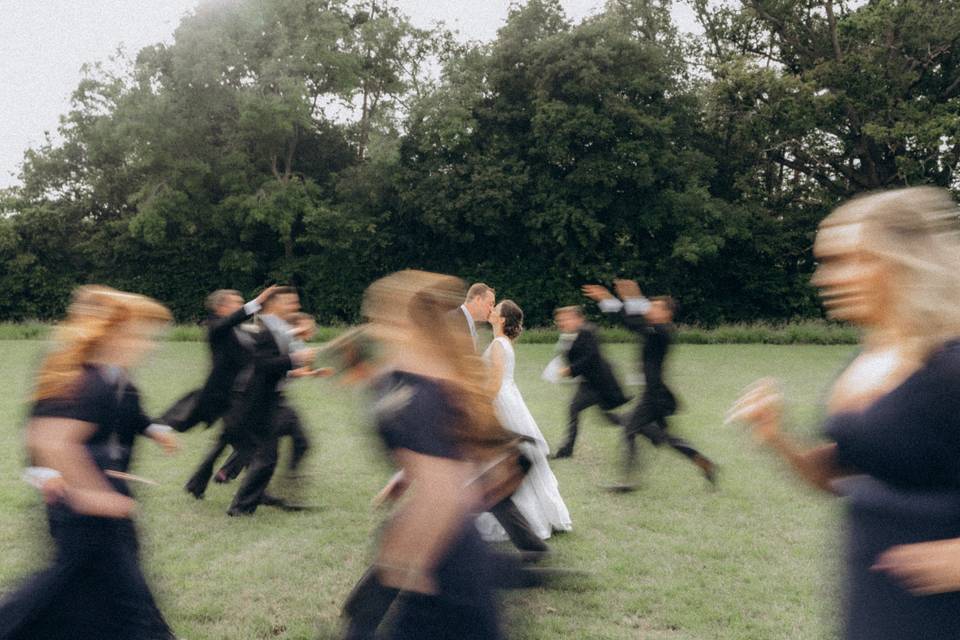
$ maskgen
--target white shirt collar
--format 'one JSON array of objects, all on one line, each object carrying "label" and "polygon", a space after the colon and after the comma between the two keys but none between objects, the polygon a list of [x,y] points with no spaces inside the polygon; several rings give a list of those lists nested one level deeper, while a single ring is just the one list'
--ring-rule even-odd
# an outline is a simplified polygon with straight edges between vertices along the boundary
[{"label": "white shirt collar", "polygon": [[471,315],[465,306],[466,305],[461,305],[460,308],[464,314],[467,320],[471,336],[475,337],[477,336],[477,332],[475,323]]}]

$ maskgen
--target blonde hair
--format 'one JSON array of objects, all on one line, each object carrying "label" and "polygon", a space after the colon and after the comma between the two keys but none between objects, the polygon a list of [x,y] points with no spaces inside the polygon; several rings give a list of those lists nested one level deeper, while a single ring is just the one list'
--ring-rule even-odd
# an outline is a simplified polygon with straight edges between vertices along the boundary
[{"label": "blonde hair", "polygon": [[172,319],[169,310],[160,303],[145,296],[122,292],[105,286],[89,285],[77,288],[74,292],[65,319],[57,328],[54,335],[55,349],[46,356],[40,368],[34,393],[34,400],[64,396],[74,391],[83,371],[83,365],[89,362],[99,348],[124,324],[131,321],[142,320],[166,323]]},{"label": "blonde hair", "polygon": [[855,198],[837,208],[821,223],[820,228],[853,224],[861,224],[861,249],[885,262],[891,267],[893,304],[890,311],[893,316],[897,339],[902,340],[921,357],[925,357],[944,342],[960,335],[960,210],[947,190],[933,187],[913,187],[869,194]]},{"label": "blonde hair", "polygon": [[458,326],[460,318],[451,313],[457,309],[464,298],[464,283],[457,277],[415,270],[405,270],[382,278],[371,285],[365,293],[362,312],[370,321],[371,334],[380,341],[423,351],[429,357],[436,358],[438,371],[454,392],[450,397],[464,414],[458,433],[460,443],[470,447],[494,446],[511,439],[495,418],[492,401],[483,384],[485,373],[482,361],[475,353],[471,337]]}]

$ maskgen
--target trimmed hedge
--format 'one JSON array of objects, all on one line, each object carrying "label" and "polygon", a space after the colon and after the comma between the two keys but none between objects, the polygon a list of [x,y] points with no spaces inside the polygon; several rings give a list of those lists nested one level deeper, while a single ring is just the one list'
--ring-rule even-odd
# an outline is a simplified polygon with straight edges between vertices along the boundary
[{"label": "trimmed hedge", "polygon": [[[791,323],[777,324],[764,322],[729,324],[710,328],[691,325],[678,326],[677,342],[685,344],[802,344],[843,345],[856,344],[859,340],[859,332],[850,326],[823,321],[800,321]],[[46,339],[52,328],[52,324],[37,322],[0,323],[0,340]],[[177,342],[203,341],[205,334],[203,327],[196,325],[175,325],[164,336],[165,340]],[[539,344],[552,344],[558,340],[557,330],[550,328],[534,328],[523,332],[520,343]],[[603,327],[601,337],[604,343],[630,343],[636,339],[631,332],[621,327]],[[325,342],[348,330],[348,326],[319,326],[314,342]]]}]

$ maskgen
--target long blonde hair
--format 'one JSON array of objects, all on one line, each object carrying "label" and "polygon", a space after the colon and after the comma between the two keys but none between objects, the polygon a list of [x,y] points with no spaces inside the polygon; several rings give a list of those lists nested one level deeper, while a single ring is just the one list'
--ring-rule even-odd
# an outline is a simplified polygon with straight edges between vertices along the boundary
[{"label": "long blonde hair", "polygon": [[362,312],[371,322],[372,334],[376,339],[412,350],[434,360],[438,374],[454,392],[452,399],[465,416],[458,433],[462,444],[472,447],[494,446],[509,439],[509,435],[499,424],[494,415],[492,400],[484,385],[485,371],[482,361],[475,353],[471,337],[456,325],[460,319],[455,313],[464,298],[465,287],[463,281],[453,276],[414,270],[405,270],[387,276],[373,283],[365,292]]},{"label": "long blonde hair", "polygon": [[45,358],[40,368],[34,393],[35,400],[68,395],[74,391],[82,373],[84,364],[89,363],[98,350],[123,324],[131,321],[142,320],[166,323],[172,319],[169,310],[160,303],[145,296],[123,292],[105,286],[95,285],[85,285],[75,290],[64,321],[58,326],[54,334],[55,347]]},{"label": "long blonde hair", "polygon": [[947,340],[960,336],[960,210],[947,190],[933,187],[913,187],[869,194],[855,198],[839,207],[820,224],[821,228],[853,224],[862,224],[861,245],[863,250],[879,258],[891,266],[893,303],[890,312],[894,319],[896,338],[921,357],[925,357]]}]

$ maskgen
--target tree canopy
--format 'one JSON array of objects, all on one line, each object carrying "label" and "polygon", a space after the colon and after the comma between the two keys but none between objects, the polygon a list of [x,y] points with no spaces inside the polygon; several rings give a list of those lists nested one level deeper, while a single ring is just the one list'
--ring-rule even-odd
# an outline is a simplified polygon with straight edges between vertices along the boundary
[{"label": "tree canopy", "polygon": [[556,0],[531,0],[515,6],[493,42],[462,44],[442,28],[419,29],[385,0],[244,0],[203,4],[179,25],[173,42],[87,69],[55,138],[25,154],[20,186],[0,193],[0,279],[9,294],[0,303],[0,319],[52,318],[61,314],[74,285],[91,280],[159,297],[183,320],[199,317],[205,292],[226,286],[250,292],[270,281],[287,281],[302,289],[305,307],[326,322],[356,320],[360,295],[368,281],[397,268],[419,267],[485,280],[522,305],[532,325],[546,321],[553,306],[579,300],[578,285],[624,275],[637,278],[649,293],[671,293],[681,302],[683,320],[705,322],[812,317],[820,312],[808,283],[815,224],[839,201],[863,191],[918,183],[960,188],[960,1],[690,0],[704,30],[697,38],[678,33],[667,0],[609,0],[602,12],[574,25]]}]

